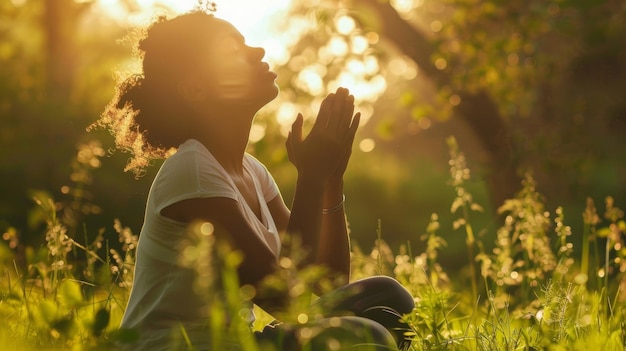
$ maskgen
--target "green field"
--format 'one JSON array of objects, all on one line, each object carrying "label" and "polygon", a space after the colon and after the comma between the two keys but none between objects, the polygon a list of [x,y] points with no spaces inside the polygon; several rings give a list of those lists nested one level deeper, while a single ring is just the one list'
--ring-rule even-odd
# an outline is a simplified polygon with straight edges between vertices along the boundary
[{"label": "green field", "polygon": [[[478,228],[472,227],[472,214],[482,210],[463,185],[471,178],[463,156],[450,138],[450,185],[458,196],[450,199],[457,239],[440,235],[439,215],[433,214],[420,239],[421,252],[412,252],[409,246],[393,248],[386,244],[384,231],[379,225],[378,238],[369,251],[353,246],[353,279],[379,274],[395,277],[412,293],[416,302],[415,311],[404,317],[411,327],[412,350],[623,350],[626,343],[625,301],[626,275],[626,250],[623,237],[626,229],[622,211],[615,207],[611,196],[598,208],[590,199],[583,214],[583,232],[574,236],[561,207],[552,213],[545,209],[532,177],[527,175],[517,196],[505,202],[499,209],[495,244],[481,242],[474,234]],[[0,347],[4,350],[114,350],[113,344],[132,340],[137,336],[135,331],[118,329],[132,282],[133,258],[138,236],[117,220],[113,226],[122,249],[110,249],[105,229],[100,230],[89,243],[80,242],[71,224],[72,208],[60,206],[40,193],[36,198],[39,215],[45,215],[45,240],[40,247],[23,247],[13,229],[4,233],[0,253],[2,276],[0,283],[0,309],[2,324],[0,331]],[[203,286],[215,301],[212,314],[225,312],[239,301],[253,297],[254,289],[238,286],[234,268],[240,258],[237,253],[213,251],[205,240],[195,244],[189,264],[207,271],[220,270],[221,285],[227,287],[223,293],[211,292],[209,278]],[[298,273],[291,264],[295,257],[281,259],[281,270],[277,275],[294,297],[291,305],[279,319],[296,323],[315,317],[306,299],[298,298],[322,275],[315,267]],[[465,240],[466,259],[462,269],[447,273],[439,263],[440,253],[446,250],[446,240]],[[242,339],[248,331],[244,326],[235,324],[226,329],[216,325],[206,330],[219,341],[232,337]],[[272,318],[258,310],[257,328]],[[207,263],[211,254],[221,258],[219,267]],[[246,350],[259,350],[254,341],[242,346]],[[577,242],[570,241],[572,237],[583,238]],[[493,248],[486,251],[485,244]]]}]

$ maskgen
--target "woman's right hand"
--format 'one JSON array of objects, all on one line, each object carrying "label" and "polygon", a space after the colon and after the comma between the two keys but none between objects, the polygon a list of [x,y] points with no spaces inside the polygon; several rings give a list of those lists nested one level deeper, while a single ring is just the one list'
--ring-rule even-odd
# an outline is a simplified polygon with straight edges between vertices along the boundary
[{"label": "woman's right hand", "polygon": [[354,109],[354,97],[344,88],[338,88],[335,94],[331,93],[323,100],[316,120],[309,134],[303,139],[302,133],[303,119],[302,113],[298,115],[287,138],[286,145],[289,159],[297,169],[300,176],[306,176],[325,181],[339,172],[342,174],[345,169],[359,121],[360,114],[353,115]]}]

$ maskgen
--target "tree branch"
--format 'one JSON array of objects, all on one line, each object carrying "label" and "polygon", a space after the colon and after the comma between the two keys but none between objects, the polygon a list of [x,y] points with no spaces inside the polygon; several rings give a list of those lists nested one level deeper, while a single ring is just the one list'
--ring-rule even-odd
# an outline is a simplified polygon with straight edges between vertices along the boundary
[{"label": "tree branch", "polygon": [[[513,195],[519,184],[520,179],[517,175],[517,167],[510,145],[509,130],[498,109],[496,104],[485,90],[474,93],[465,91],[456,92],[461,99],[461,103],[454,107],[454,113],[463,117],[468,125],[478,138],[489,155],[488,168],[489,183],[493,201],[498,204]],[[431,41],[423,33],[401,17],[397,11],[387,1],[373,0],[356,0],[355,3],[370,9],[364,13],[376,14],[380,28],[374,28],[381,36],[389,40],[418,65],[421,71],[440,88],[447,87],[452,79],[448,70],[441,70],[437,69],[431,59],[435,53],[435,49]]]}]

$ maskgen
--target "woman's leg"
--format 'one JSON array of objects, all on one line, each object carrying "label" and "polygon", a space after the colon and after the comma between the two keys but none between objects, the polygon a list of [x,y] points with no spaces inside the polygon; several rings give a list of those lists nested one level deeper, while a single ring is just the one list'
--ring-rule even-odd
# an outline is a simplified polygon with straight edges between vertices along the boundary
[{"label": "woman's leg", "polygon": [[308,344],[311,351],[323,350],[378,351],[397,351],[396,341],[389,331],[378,323],[370,319],[356,316],[343,316],[341,317],[333,317],[315,321],[310,327],[314,333]]},{"label": "woman's leg", "polygon": [[291,351],[397,351],[396,341],[386,328],[373,320],[361,317],[351,316],[325,318],[303,325],[294,326],[282,324],[267,327],[262,331],[254,334],[262,350]]},{"label": "woman's leg", "polygon": [[411,342],[405,338],[405,332],[409,330],[409,326],[400,321],[401,316],[412,312],[415,306],[413,298],[403,286],[394,279],[386,276],[375,276],[353,282],[324,295],[314,302],[326,316],[337,316],[349,314],[370,319],[382,325],[392,333],[401,349],[406,349]]}]

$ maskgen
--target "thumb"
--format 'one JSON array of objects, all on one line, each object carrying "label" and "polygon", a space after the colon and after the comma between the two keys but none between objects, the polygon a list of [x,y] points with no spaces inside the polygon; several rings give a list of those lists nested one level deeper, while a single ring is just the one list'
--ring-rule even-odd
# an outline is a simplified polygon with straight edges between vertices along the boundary
[{"label": "thumb", "polygon": [[293,146],[292,142],[293,142],[292,132],[290,131],[288,134],[285,144],[288,158],[290,162],[294,163]]},{"label": "thumb", "polygon": [[292,130],[291,128],[290,136],[292,137],[292,141],[298,142],[302,141],[302,135],[303,119],[303,115],[299,112],[296,118],[296,119],[292,125]]}]

